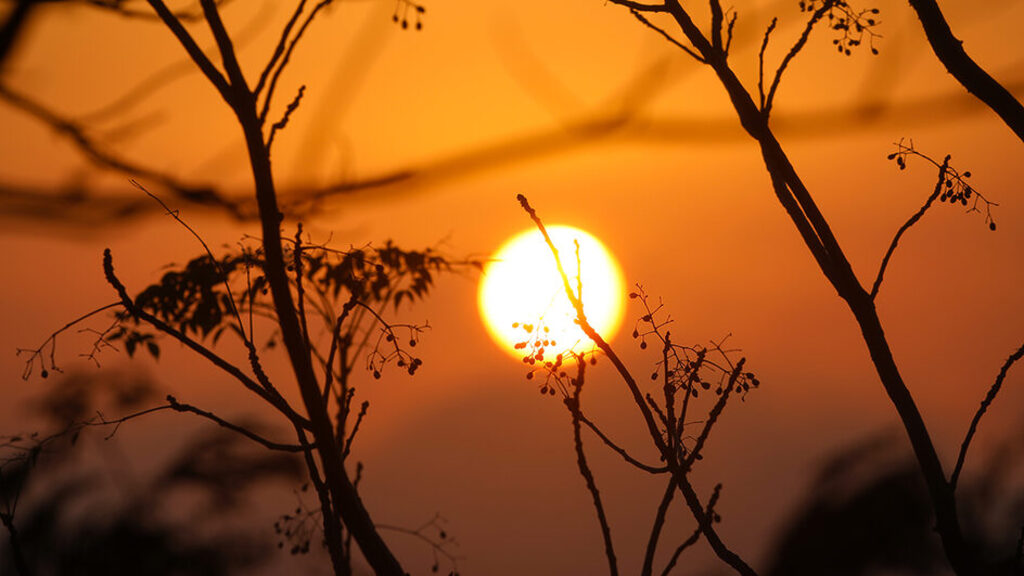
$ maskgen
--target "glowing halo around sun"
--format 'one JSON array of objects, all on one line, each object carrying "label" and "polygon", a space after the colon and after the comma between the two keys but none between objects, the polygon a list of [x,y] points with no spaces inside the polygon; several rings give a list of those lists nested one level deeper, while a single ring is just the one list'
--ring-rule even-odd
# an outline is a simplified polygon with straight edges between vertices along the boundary
[{"label": "glowing halo around sun", "polygon": [[[516,348],[516,343],[548,340],[551,356],[571,350],[579,353],[592,351],[594,344],[574,322],[576,313],[568,299],[552,253],[539,230],[533,229],[514,236],[498,249],[485,268],[478,295],[479,308],[489,332],[500,348],[521,359],[529,352]],[[577,286],[577,275],[582,282],[583,306],[588,322],[608,341],[621,323],[623,311],[624,280],[613,257],[600,241],[582,230],[567,226],[551,226],[546,229],[559,252],[559,256],[574,292]],[[579,242],[579,270],[574,240]]]}]

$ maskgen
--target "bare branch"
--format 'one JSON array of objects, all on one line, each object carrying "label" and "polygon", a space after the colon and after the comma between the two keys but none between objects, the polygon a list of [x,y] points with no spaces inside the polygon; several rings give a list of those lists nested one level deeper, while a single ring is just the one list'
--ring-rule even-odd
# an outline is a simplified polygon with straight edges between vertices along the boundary
[{"label": "bare branch", "polygon": [[184,27],[181,22],[167,7],[163,0],[147,0],[167,27],[169,28],[192,59],[208,79],[216,88],[223,98],[228,99],[230,95],[230,88],[228,82],[217,68],[213,64]]},{"label": "bare branch", "polygon": [[[770,116],[775,94],[783,75],[789,64],[802,49],[808,40],[813,29],[817,23],[828,11],[832,9],[832,3],[826,0],[818,9],[813,12],[811,17],[797,41],[783,59],[775,73],[774,77],[762,107],[762,112],[766,118]],[[768,35],[766,32],[765,41],[767,45]]]},{"label": "bare branch", "polygon": [[883,258],[870,293],[872,299],[876,298],[884,277],[884,273],[891,258],[896,249],[901,238],[910,228],[920,220],[942,192],[945,182],[951,156],[947,155],[939,168],[937,180],[933,191],[922,207],[901,226],[895,235]]},{"label": "bare branch", "polygon": [[[698,541],[702,531],[699,526],[688,538],[677,547],[662,573],[662,576],[668,576],[675,566],[682,553]],[[714,489],[712,496],[705,510],[705,516],[712,521],[718,516],[714,511],[714,507],[720,495],[722,484],[717,484]]]},{"label": "bare branch", "polygon": [[[657,509],[645,553],[644,561],[640,576],[649,576],[652,574],[654,558],[658,542],[659,542],[669,506],[672,501],[676,491],[675,480],[670,478],[665,491]],[[700,531],[698,530],[695,534],[699,537]]]},{"label": "bare branch", "polygon": [[179,402],[173,395],[167,395],[168,407],[175,411],[185,413],[192,413],[212,421],[222,427],[240,434],[258,443],[271,450],[289,452],[303,452],[311,449],[307,446],[284,444],[268,440],[246,428],[223,419],[211,412],[203,410],[191,405]]},{"label": "bare branch", "polygon": [[600,495],[595,479],[586,459],[581,433],[581,423],[580,400],[585,375],[586,361],[576,356],[577,374],[573,382],[573,392],[571,397],[565,399],[565,404],[572,416],[573,436],[578,468],[585,481],[587,488],[591,495],[601,530],[604,548],[609,567],[609,573],[613,576],[618,576],[618,567],[610,528]]},{"label": "bare branch", "polygon": [[630,12],[635,18],[649,28],[658,33],[671,43],[685,52],[699,62],[706,63],[703,57],[691,48],[679,42],[664,30],[653,23],[640,13],[641,11],[631,7]]},{"label": "bare branch", "polygon": [[973,418],[961,446],[956,463],[949,482],[951,490],[955,490],[962,470],[968,449],[982,418],[989,407],[994,401],[1001,388],[1007,374],[1011,367],[1024,356],[1024,344],[1010,355],[1001,368],[993,384],[990,388]]},{"label": "bare branch", "polygon": [[657,13],[659,12],[664,13],[669,11],[668,7],[665,3],[654,5],[646,4],[629,0],[610,0],[611,3],[629,8],[631,11],[642,12]]},{"label": "bare branch", "polygon": [[682,464],[683,470],[689,470],[692,466],[695,460],[701,458],[701,451],[709,435],[711,430],[724,408],[732,391],[735,389],[736,384],[742,373],[742,369],[745,362],[745,358],[741,358],[729,376],[728,383],[722,392],[706,419],[705,424],[693,447]]},{"label": "bare branch", "polygon": [[320,10],[330,4],[334,0],[320,0],[313,8],[307,16],[289,43],[287,48],[281,57],[276,69],[271,74],[265,97],[258,116],[259,121],[261,125],[265,123],[266,119],[278,81],[282,73],[289,63],[292,53],[306,31],[308,27]]},{"label": "bare branch", "polygon": [[363,401],[360,407],[360,410],[357,416],[356,420],[350,433],[344,444],[344,448],[342,454],[342,459],[345,459],[350,453],[352,444],[361,424],[367,412],[369,405],[369,401]]},{"label": "bare branch", "polygon": [[304,10],[306,0],[300,0],[297,5],[291,17],[282,31],[279,41],[275,47],[271,57],[261,73],[256,85],[253,89],[253,93],[257,98],[265,85],[269,75],[274,68],[284,52],[285,46],[290,35],[292,29]]},{"label": "bare branch", "polygon": [[104,250],[104,271],[108,282],[114,287],[126,309],[135,317],[148,323],[158,330],[174,338],[206,359],[222,370],[226,372],[277,409],[284,415],[298,425],[307,429],[310,425],[308,419],[296,413],[280,395],[276,394],[276,390],[268,390],[246,375],[234,365],[228,362],[206,347],[149,313],[135,306],[124,286],[114,274],[111,252],[108,248]]},{"label": "bare branch", "polygon": [[758,78],[758,84],[760,108],[763,112],[766,104],[766,95],[764,89],[764,62],[765,54],[770,38],[771,34],[775,29],[778,22],[778,18],[773,18],[764,35],[758,56],[759,69]]},{"label": "bare branch", "polygon": [[660,467],[651,466],[640,461],[634,458],[623,448],[614,443],[608,436],[589,419],[581,411],[579,415],[580,421],[593,431],[603,443],[618,454],[628,463],[640,469],[652,474],[662,474],[669,471],[668,467],[664,466]]},{"label": "bare branch", "polygon": [[696,492],[687,477],[685,471],[667,445],[658,428],[657,423],[651,410],[647,405],[637,383],[620,358],[611,347],[587,320],[582,302],[576,297],[571,288],[567,274],[558,255],[558,251],[540,218],[523,195],[519,194],[516,198],[542,234],[554,258],[566,295],[575,311],[578,324],[583,331],[610,360],[631,394],[644,420],[651,438],[659,452],[665,460],[692,514],[698,521],[705,537],[718,557],[741,574],[745,576],[756,576],[756,572],[740,557],[725,545],[710,522]]},{"label": "bare branch", "polygon": [[298,107],[304,94],[306,86],[302,85],[299,89],[297,94],[293,100],[289,103],[283,116],[280,120],[272,125],[270,133],[267,140],[267,145],[268,153],[271,148],[276,132],[286,127],[292,114]]}]

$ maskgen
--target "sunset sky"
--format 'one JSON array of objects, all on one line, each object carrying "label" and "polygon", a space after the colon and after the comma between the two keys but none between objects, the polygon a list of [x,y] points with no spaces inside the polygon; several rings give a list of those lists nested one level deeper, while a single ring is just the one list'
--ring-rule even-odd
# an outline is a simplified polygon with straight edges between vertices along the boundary
[{"label": "sunset sky", "polygon": [[[881,429],[901,431],[851,314],[827,282],[772,192],[757,146],[743,131],[714,75],[637,21],[625,9],[600,0],[454,2],[426,0],[421,32],[395,25],[391,0],[339,2],[312,25],[280,82],[275,119],[303,84],[305,99],[273,146],[274,169],[283,193],[413,170],[409,180],[331,197],[302,221],[312,240],[342,249],[391,239],[404,248],[434,247],[452,258],[485,258],[532,224],[515,199],[523,193],[547,223],[576,226],[595,236],[616,256],[628,287],[638,283],[671,314],[673,340],[704,345],[724,339],[759,377],[762,387],[728,408],[693,479],[705,497],[722,481],[722,537],[756,566],[765,565],[775,537],[826,455]],[[782,80],[772,121],[779,137],[864,283],[870,284],[895,231],[920,207],[934,186],[935,168],[915,158],[904,172],[885,158],[902,138],[939,162],[946,154],[992,202],[996,231],[987,230],[984,215],[939,203],[903,238],[876,302],[894,354],[948,468],[978,404],[1007,356],[1024,342],[1024,146],[994,113],[976,103],[941,67],[907,3],[879,0],[878,56],[863,47],[848,57],[835,53],[832,30],[818,29]],[[376,522],[413,527],[441,513],[456,540],[463,574],[592,574],[605,569],[598,524],[575,463],[569,416],[559,399],[541,396],[522,365],[494,345],[477,310],[477,272],[441,276],[428,300],[397,312],[395,320],[431,324],[421,345],[423,368],[414,378],[394,369],[377,382],[367,372],[354,381],[371,409],[355,444],[355,457],[367,466],[361,492]],[[192,236],[154,205],[145,215],[125,220],[52,220],[26,215],[8,195],[0,206],[0,435],[38,427],[28,403],[52,382],[20,379],[24,365],[14,350],[34,347],[66,322],[116,299],[100,268],[106,246],[131,293],[202,250]],[[173,36],[156,21],[115,17],[85,5],[45,7],[3,71],[0,81],[70,118],[84,118],[168,66],[191,70]],[[123,104],[93,132],[110,150],[147,166],[244,195],[251,181],[238,124],[205,79],[194,70],[173,75],[144,101]],[[141,195],[125,173],[97,172],[61,135],[6,103],[0,103],[0,187],[53,189],[81,182],[107,196]],[[72,335],[58,344],[59,361],[66,368],[98,375],[125,367],[145,372],[178,397],[226,416],[271,415],[245,392],[169,341],[159,363],[106,352],[100,370],[78,357],[89,335]],[[1020,98],[1024,95],[1024,2],[941,0],[949,22],[969,53]],[[637,571],[662,489],[591,439],[588,446],[627,574]],[[758,49],[766,26],[780,18],[765,59],[771,71],[796,39],[805,20],[794,1],[744,1],[732,5],[739,14],[730,61],[747,87],[756,90]],[[631,400],[606,361],[589,371],[584,404],[612,435],[651,460],[657,458]],[[247,0],[228,3],[223,13],[251,76],[263,65],[292,3]],[[133,423],[113,439],[141,473],[205,422],[182,415],[160,415]],[[988,447],[1021,430],[1024,377],[1019,366],[984,422],[963,478],[969,483]],[[259,231],[257,224],[177,200],[141,177],[218,252]],[[658,355],[639,349],[629,334],[642,311],[628,302],[622,328],[609,339],[637,376],[648,376]],[[431,552],[413,539],[385,533],[409,571],[427,573]],[[722,567],[702,544],[686,556],[686,574],[714,573]],[[266,528],[294,502],[288,487],[256,510]],[[671,521],[663,553],[688,536],[694,523],[681,507]],[[270,365],[291,395],[282,356]],[[692,2],[698,23],[707,26],[706,3]],[[326,575],[330,566],[316,555],[307,564]],[[201,45],[212,44],[204,27],[195,25]],[[286,237],[295,233],[293,216],[283,223]]]}]

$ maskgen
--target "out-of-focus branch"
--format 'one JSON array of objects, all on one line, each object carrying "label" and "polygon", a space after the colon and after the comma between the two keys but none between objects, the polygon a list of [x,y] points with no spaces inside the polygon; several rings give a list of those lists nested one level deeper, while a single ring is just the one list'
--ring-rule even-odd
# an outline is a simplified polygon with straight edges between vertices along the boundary
[{"label": "out-of-focus branch", "polygon": [[118,156],[106,150],[88,134],[85,127],[61,115],[0,82],[0,98],[47,125],[69,140],[86,158],[99,167],[119,172],[152,182],[171,190],[184,199],[200,205],[213,205],[226,210],[237,216],[239,208],[235,202],[219,194],[211,187],[192,184],[171,175]]},{"label": "out-of-focus branch", "polygon": [[17,0],[14,7],[0,26],[0,72],[3,71],[4,64],[23,34],[30,16],[39,4],[38,0]]}]

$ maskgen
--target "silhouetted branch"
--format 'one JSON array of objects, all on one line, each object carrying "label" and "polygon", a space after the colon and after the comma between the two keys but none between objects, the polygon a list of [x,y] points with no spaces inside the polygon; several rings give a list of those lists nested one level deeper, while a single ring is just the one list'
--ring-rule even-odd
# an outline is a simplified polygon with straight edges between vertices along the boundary
[{"label": "silhouetted branch", "polygon": [[973,418],[963,441],[949,482],[952,490],[955,490],[963,467],[967,452],[981,419],[1000,391],[1005,377],[1012,366],[1024,356],[1024,344],[1007,358]]},{"label": "silhouetted branch", "polygon": [[[698,541],[702,531],[699,526],[692,534],[677,547],[666,566],[662,572],[662,576],[668,576],[677,564],[679,558],[684,551],[693,545]],[[712,496],[705,510],[705,515],[712,523],[717,517],[717,513],[714,512],[714,508],[720,495],[722,484],[717,484],[714,489]]]},{"label": "silhouetted branch", "polygon": [[[825,276],[850,309],[857,321],[879,378],[899,416],[913,448],[929,492],[936,518],[936,525],[952,568],[961,575],[977,572],[975,554],[964,539],[956,509],[956,501],[948,483],[928,428],[914,399],[900,373],[870,295],[862,286],[831,228],[770,128],[766,118],[742,83],[724,59],[709,57],[716,52],[704,34],[677,0],[666,0],[670,13],[690,42],[708,61],[725,90],[743,128],[758,144],[775,193]],[[845,22],[844,35],[839,47],[842,52],[861,41],[857,38],[849,38],[849,23]],[[710,545],[718,551],[717,545],[706,532]],[[864,28],[857,20],[858,31]]]},{"label": "silhouetted branch", "polygon": [[283,56],[286,45],[292,30],[304,10],[306,0],[300,0],[297,4],[290,18],[282,30],[280,37],[269,60],[264,67],[256,84],[253,88],[253,94],[258,97],[262,91],[271,72],[275,69],[279,59]]},{"label": "silhouetted branch", "polygon": [[369,405],[369,401],[363,401],[360,407],[360,409],[355,422],[349,435],[345,441],[341,459],[345,459],[350,454],[352,443],[367,412]]},{"label": "silhouetted branch", "polygon": [[26,362],[26,366],[22,374],[22,379],[27,381],[37,358],[42,366],[42,377],[47,378],[46,364],[43,360],[43,351],[49,344],[49,353],[50,369],[60,373],[61,369],[57,366],[55,358],[57,336],[71,328],[100,313],[114,308],[122,306],[122,302],[115,302],[95,309],[69,322],[49,335],[40,346],[34,349],[26,349],[18,348],[16,352],[18,356],[26,352],[31,353],[29,358]]},{"label": "silhouetted branch", "polygon": [[[442,524],[445,520],[440,514],[436,514],[433,518],[414,529],[386,524],[378,524],[377,528],[411,536],[427,544],[431,549],[434,563],[431,567],[431,572],[435,573],[439,571],[439,564],[440,556],[444,557],[452,567],[451,575],[458,576],[458,558],[449,548],[458,545],[457,541],[443,528]],[[436,538],[428,534],[428,529],[437,533]]]},{"label": "silhouetted branch", "polygon": [[[282,73],[289,63],[292,53],[316,15],[334,0],[320,0],[306,17],[283,53],[279,58],[279,62],[271,74],[265,97],[258,116],[260,125],[265,123],[266,119],[278,81]],[[273,62],[277,57],[275,48],[275,55],[268,64],[265,72],[273,68]],[[300,13],[306,0],[302,0],[296,14]],[[263,76],[257,87],[262,87]],[[254,97],[258,97],[258,91],[254,91]],[[286,36],[286,32],[282,37],[282,43]]]},{"label": "silhouetted branch", "polygon": [[637,2],[630,0],[611,0],[612,3],[626,7],[632,11],[641,12],[647,12],[660,13],[669,12],[667,3],[658,4],[654,5]]},{"label": "silhouetted branch", "polygon": [[[576,313],[576,320],[581,329],[610,360],[633,397],[634,403],[639,409],[647,427],[649,435],[668,467],[693,516],[698,522],[705,537],[715,553],[722,561],[744,576],[756,576],[756,572],[738,555],[726,546],[706,516],[704,507],[675,455],[669,448],[659,429],[652,411],[646,402],[635,379],[612,348],[587,320],[582,302],[574,294],[557,249],[550,237],[543,223],[524,195],[518,194],[517,200],[541,233],[555,261],[565,293]],[[668,0],[673,4],[677,5],[674,0]]]},{"label": "silhouetted branch", "polygon": [[662,572],[662,576],[668,576],[675,567],[679,558],[684,551],[698,542],[701,534],[701,529],[697,528],[693,533],[676,548],[669,560],[665,568]]},{"label": "silhouetted branch", "polygon": [[163,0],[147,0],[150,5],[156,12],[163,23],[170,29],[189,56],[225,100],[230,99],[230,88],[228,82],[217,68],[213,64],[184,27],[181,22],[167,7]]},{"label": "silhouetted branch", "polygon": [[764,63],[766,50],[772,33],[775,29],[778,22],[778,18],[773,18],[766,30],[758,53],[758,81],[759,103],[760,109],[763,111],[766,105],[766,96],[764,88]]},{"label": "silhouetted branch", "polygon": [[661,474],[669,471],[666,466],[657,467],[646,464],[634,458],[623,448],[619,446],[607,436],[603,432],[600,428],[583,414],[581,410],[579,414],[580,421],[593,431],[603,443],[623,458],[628,463],[640,469],[652,474]]},{"label": "silhouetted branch", "polygon": [[[644,561],[641,571],[641,576],[651,576],[653,569],[653,565],[655,554],[664,524],[667,512],[672,501],[676,491],[675,480],[670,478],[665,491],[657,509],[645,552]],[[699,538],[700,530],[698,529],[695,533]]]},{"label": "silhouetted branch", "polygon": [[917,13],[933,51],[946,68],[967,90],[997,113],[1003,122],[1024,142],[1024,106],[1003,86],[993,78],[968,55],[963,47],[963,43],[954,36],[940,8],[935,0],[909,0],[910,4]]},{"label": "silhouetted branch", "polygon": [[[833,1],[827,0],[814,11],[797,41],[782,60],[776,71],[768,92],[763,100],[762,111],[765,117],[769,117],[776,92],[782,77],[789,64],[799,53],[806,44],[815,26],[822,17],[833,8]],[[767,45],[769,36],[775,25],[774,19],[765,34],[762,52]]]},{"label": "silhouetted branch", "polygon": [[918,221],[925,213],[942,192],[946,179],[946,173],[949,167],[949,163],[951,156],[947,155],[939,168],[937,181],[933,191],[924,204],[907,222],[902,225],[895,235],[883,258],[877,275],[872,287],[870,295],[873,300],[876,297],[879,290],[889,261],[892,255],[898,246],[899,241],[904,233]]},{"label": "silhouetted branch", "polygon": [[670,35],[663,29],[654,24],[649,20],[638,10],[634,8],[630,8],[631,13],[635,18],[646,26],[659,34],[672,44],[679,48],[699,62],[705,63],[705,60],[691,48],[681,43]]},{"label": "silhouetted branch", "polygon": [[572,383],[573,389],[571,397],[565,399],[565,404],[572,416],[573,436],[578,468],[585,481],[587,488],[591,495],[593,503],[598,519],[602,535],[605,554],[608,562],[609,572],[612,576],[618,576],[618,567],[610,529],[598,488],[595,479],[586,459],[581,433],[580,399],[585,375],[586,363],[583,359],[576,357],[577,374],[575,379]]},{"label": "silhouetted branch", "polygon": [[689,470],[692,466],[695,460],[702,458],[701,452],[706,441],[713,427],[724,408],[742,373],[742,369],[745,362],[745,358],[741,358],[729,376],[727,384],[710,412],[698,437],[693,448],[689,452],[682,464],[683,470]]},{"label": "silhouetted branch", "polygon": [[214,352],[158,318],[136,306],[128,294],[124,286],[114,274],[111,251],[107,248],[104,252],[104,271],[108,282],[114,287],[121,299],[122,304],[131,315],[151,325],[159,331],[172,337],[199,354],[243,384],[246,388],[255,393],[277,409],[283,414],[298,425],[305,427],[311,426],[309,420],[295,412],[281,396],[272,389],[268,390],[244,374],[235,366],[222,358]]},{"label": "silhouetted branch", "polygon": [[308,450],[308,448],[298,445],[278,443],[267,439],[246,428],[225,420],[213,413],[196,407],[191,405],[179,402],[174,396],[168,395],[166,398],[169,407],[175,411],[185,413],[192,413],[212,421],[222,427],[240,434],[258,443],[271,450],[290,452],[294,453]]},{"label": "silhouetted branch", "polygon": [[275,136],[278,130],[285,129],[292,114],[298,107],[305,91],[306,85],[301,85],[297,94],[293,100],[288,105],[283,117],[277,122],[272,125],[270,133],[267,140],[267,149],[270,150]]}]

